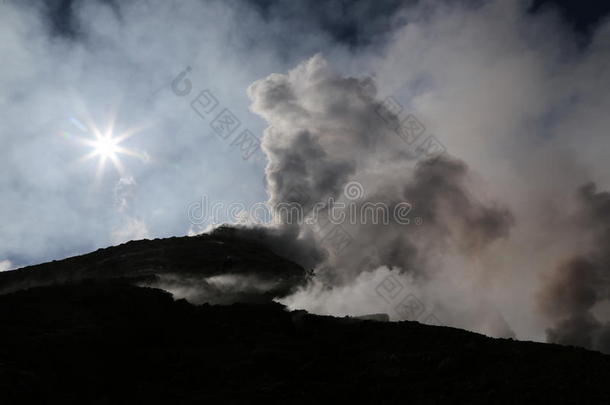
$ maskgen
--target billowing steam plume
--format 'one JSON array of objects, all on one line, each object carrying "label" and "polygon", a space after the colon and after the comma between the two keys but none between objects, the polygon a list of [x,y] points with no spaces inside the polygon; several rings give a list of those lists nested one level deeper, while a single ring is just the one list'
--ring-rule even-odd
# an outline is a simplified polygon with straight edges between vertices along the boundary
[{"label": "billowing steam plume", "polygon": [[580,236],[587,239],[586,249],[575,255],[567,258],[549,275],[539,295],[540,308],[556,322],[547,332],[548,340],[555,343],[568,344],[591,348],[610,353],[610,322],[599,321],[594,312],[602,309],[603,301],[610,299],[610,193],[597,191],[595,185],[591,183],[584,186],[579,190],[578,199],[580,206],[575,221],[580,227]]},{"label": "billowing steam plume", "polygon": [[[450,257],[473,258],[496,240],[507,236],[514,219],[508,210],[497,203],[479,200],[471,191],[475,186],[466,164],[437,149],[432,151],[414,147],[393,130],[401,126],[399,117],[388,110],[382,101],[376,98],[374,82],[369,78],[360,79],[341,76],[332,71],[323,57],[318,54],[286,74],[274,74],[251,85],[248,92],[252,100],[252,109],[270,124],[262,140],[269,162],[266,170],[270,203],[280,218],[280,224],[273,228],[243,230],[244,234],[255,232],[282,232],[291,234],[303,250],[317,253],[301,264],[316,266],[315,280],[297,295],[299,302],[292,304],[324,312],[336,312],[324,305],[316,291],[320,288],[330,294],[363,282],[363,273],[394,272],[410,279],[418,291],[437,282],[450,282],[442,263]],[[302,208],[303,216],[296,218],[281,210],[285,203]],[[356,287],[373,295],[380,277],[367,278],[368,287]],[[362,299],[361,293],[352,298]]]},{"label": "billowing steam plume", "polygon": [[[494,1],[474,8],[462,5],[405,9],[406,26],[398,30],[379,55],[368,55],[374,76],[361,78],[335,72],[320,54],[284,74],[273,74],[252,84],[248,90],[253,110],[269,124],[262,141],[269,162],[266,171],[270,206],[274,207],[280,224],[243,231],[274,235],[277,250],[316,270],[311,283],[282,301],[291,307],[336,315],[387,312],[394,319],[414,319],[385,293],[395,287],[442,323],[494,335],[572,344],[610,352],[609,325],[610,206],[608,193],[597,190],[592,181],[604,189],[610,186],[606,160],[609,98],[605,90],[610,86],[608,23],[601,23],[583,47],[552,12],[531,16],[520,2]],[[390,93],[402,97],[405,109],[417,116],[415,120],[397,110],[384,97]],[[310,218],[298,221],[285,207],[297,203]],[[329,209],[335,207],[347,216],[333,222]],[[352,209],[363,217],[351,222]]]}]

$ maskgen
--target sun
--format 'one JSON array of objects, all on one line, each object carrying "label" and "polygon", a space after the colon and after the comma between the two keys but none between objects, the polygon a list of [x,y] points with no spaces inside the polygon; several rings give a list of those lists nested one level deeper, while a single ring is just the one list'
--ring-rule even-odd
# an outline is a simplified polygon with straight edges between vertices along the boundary
[{"label": "sun", "polygon": [[124,133],[119,135],[114,134],[111,127],[104,134],[95,127],[91,127],[91,131],[94,135],[94,139],[88,139],[84,142],[93,149],[83,158],[88,159],[95,157],[99,158],[98,164],[97,177],[101,177],[107,160],[111,161],[114,166],[122,176],[124,173],[124,169],[120,157],[121,154],[135,155],[135,153],[121,146],[120,143],[128,137],[128,134]]},{"label": "sun", "polygon": [[112,159],[116,157],[116,154],[120,151],[120,147],[118,145],[118,139],[114,138],[111,133],[101,137],[94,141],[93,141],[92,145],[94,149],[94,153],[104,158],[108,158]]},{"label": "sun", "polygon": [[121,161],[121,155],[127,155],[138,158],[144,161],[148,160],[146,154],[137,152],[121,146],[121,143],[128,138],[141,131],[144,128],[135,128],[118,133],[114,133],[114,121],[113,119],[104,132],[91,122],[85,124],[76,119],[71,119],[73,125],[80,130],[81,135],[77,137],[80,142],[91,148],[90,152],[81,158],[82,161],[98,157],[98,166],[96,178],[101,178],[106,162],[110,161],[121,176],[126,172]]}]

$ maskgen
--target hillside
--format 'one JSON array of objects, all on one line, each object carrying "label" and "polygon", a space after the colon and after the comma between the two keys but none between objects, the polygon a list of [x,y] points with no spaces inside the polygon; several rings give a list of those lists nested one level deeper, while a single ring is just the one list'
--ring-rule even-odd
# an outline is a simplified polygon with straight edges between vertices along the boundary
[{"label": "hillside", "polygon": [[[160,403],[220,402],[225,403],[310,403],[355,401],[370,403],[516,403],[543,402],[568,403],[610,403],[610,356],[579,348],[492,338],[458,329],[425,325],[414,322],[378,322],[370,320],[316,316],[300,311],[290,312],[271,299],[289,292],[308,278],[305,269],[275,254],[256,241],[240,239],[229,233],[219,232],[212,235],[133,242],[84,255],[0,274],[0,403]],[[170,277],[203,291],[200,301],[222,302],[229,305],[195,305],[151,285],[170,285]],[[213,281],[228,275],[243,280],[231,286]],[[370,319],[386,320],[387,315],[375,313]],[[249,288],[252,284],[268,286],[262,289]]]},{"label": "hillside", "polygon": [[577,348],[490,338],[457,329],[424,325],[413,322],[386,323],[309,315],[302,312],[288,312],[278,304],[236,304],[228,306],[192,305],[182,300],[175,301],[167,292],[117,283],[86,282],[81,284],[37,288],[0,296],[0,403],[34,402],[91,403],[322,403],[354,401],[358,403],[581,403],[610,403],[610,356]]},{"label": "hillside", "polygon": [[[226,303],[229,296],[234,301],[245,301],[270,298],[286,295],[306,280],[307,272],[300,266],[275,254],[258,241],[251,239],[237,238],[229,228],[218,228],[214,233],[191,237],[177,237],[162,239],[132,241],[121,245],[98,250],[88,254],[0,273],[0,295],[33,287],[77,282],[85,280],[120,280],[134,284],[158,287],[163,286],[169,289],[183,287],[184,283],[195,285],[206,297],[194,297],[194,301],[209,299]],[[232,276],[231,280],[216,280],[220,276]]]}]

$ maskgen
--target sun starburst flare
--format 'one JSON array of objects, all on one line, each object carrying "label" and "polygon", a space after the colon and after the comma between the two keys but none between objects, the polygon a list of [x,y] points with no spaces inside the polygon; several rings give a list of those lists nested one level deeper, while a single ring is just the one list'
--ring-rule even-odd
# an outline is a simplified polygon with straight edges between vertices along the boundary
[{"label": "sun starburst flare", "polygon": [[114,123],[112,120],[105,132],[100,131],[98,127],[89,121],[86,125],[75,119],[71,119],[73,125],[79,129],[82,135],[77,138],[78,141],[93,149],[79,160],[84,161],[97,157],[99,159],[96,176],[97,179],[101,178],[103,172],[107,161],[111,162],[122,177],[125,173],[125,169],[119,156],[124,155],[135,157],[143,161],[148,160],[148,156],[144,153],[137,152],[120,145],[123,141],[141,131],[143,128],[130,129],[119,134],[114,134]]}]

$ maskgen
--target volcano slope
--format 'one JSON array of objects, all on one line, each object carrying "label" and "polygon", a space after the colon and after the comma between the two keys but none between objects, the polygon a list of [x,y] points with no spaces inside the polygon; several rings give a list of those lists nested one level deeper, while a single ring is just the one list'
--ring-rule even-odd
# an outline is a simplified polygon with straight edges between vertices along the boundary
[{"label": "volcano slope", "polygon": [[[142,277],[155,277],[166,272],[214,277],[227,272],[246,274],[257,266],[268,267],[269,278],[277,277],[276,272],[287,269],[283,282],[261,294],[269,298],[290,290],[294,280],[305,279],[305,270],[249,242],[225,238],[221,244],[216,237],[134,242],[79,257],[2,274],[1,286],[8,292],[0,297],[0,403],[171,403],[321,403],[353,401],[363,403],[610,403],[610,356],[578,348],[493,338],[453,328],[423,325],[415,322],[383,322],[311,315],[299,310],[291,312],[270,300],[224,305],[193,305],[159,289],[142,287]],[[244,245],[253,249],[251,256],[239,250]],[[241,268],[243,260],[259,260]],[[227,253],[233,258],[229,266],[226,260]]]},{"label": "volcano slope", "polygon": [[298,265],[277,255],[265,247],[260,241],[237,237],[234,228],[220,227],[211,234],[205,234],[193,237],[177,237],[162,239],[132,241],[119,246],[101,249],[88,254],[0,273],[0,295],[29,288],[78,282],[85,280],[111,280],[146,286],[159,287],[172,291],[191,290],[196,294],[185,294],[194,302],[230,303],[234,302],[267,301],[277,296],[284,296],[306,281],[308,272]]}]

